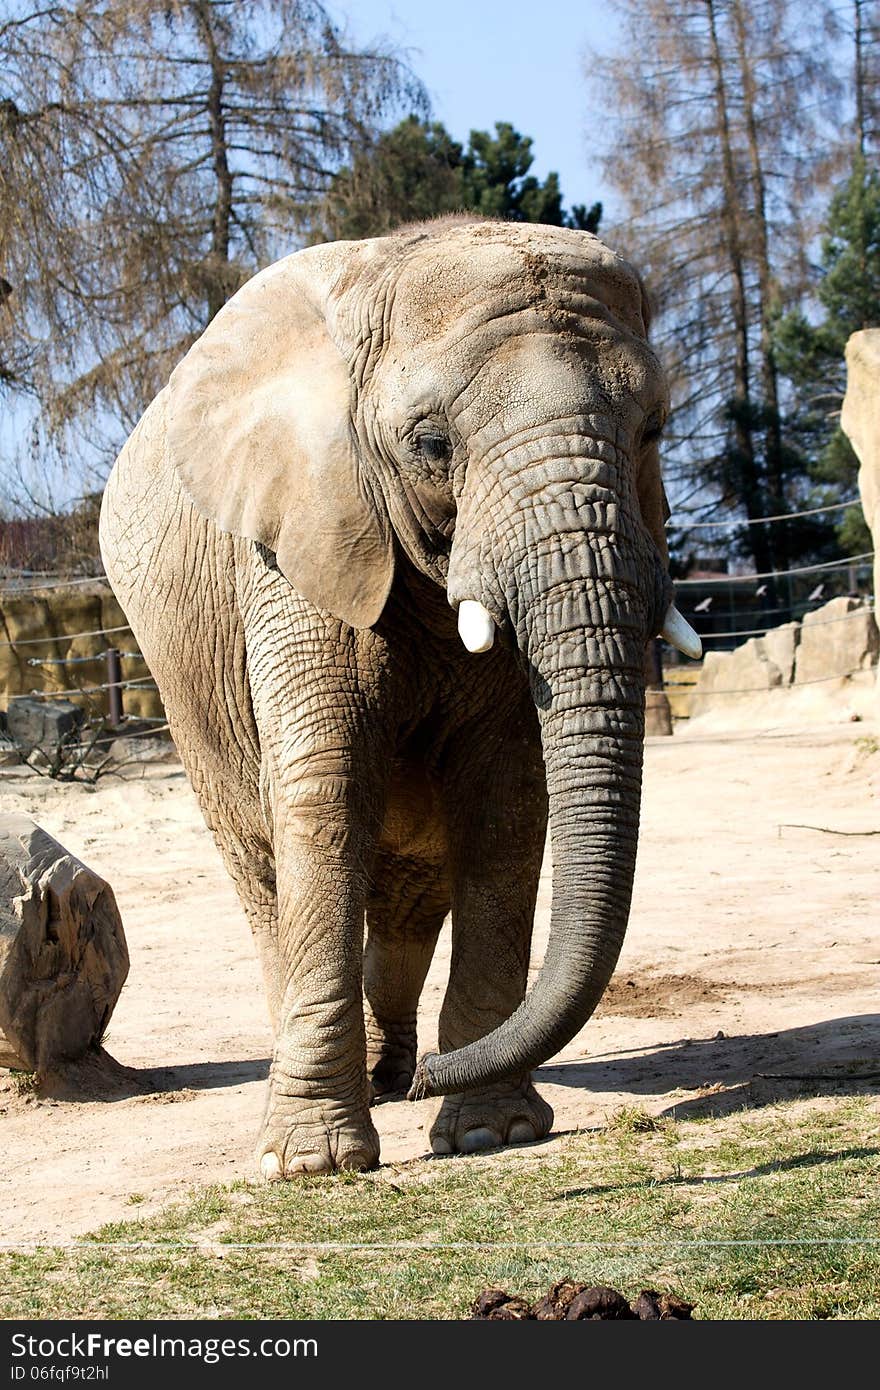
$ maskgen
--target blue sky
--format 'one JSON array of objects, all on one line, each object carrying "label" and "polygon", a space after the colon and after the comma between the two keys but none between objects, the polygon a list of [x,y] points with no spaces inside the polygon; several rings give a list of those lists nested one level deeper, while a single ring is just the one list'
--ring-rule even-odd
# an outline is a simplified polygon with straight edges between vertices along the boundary
[{"label": "blue sky", "polygon": [[492,129],[495,121],[506,120],[533,139],[534,172],[543,178],[551,168],[558,171],[566,206],[603,199],[599,169],[591,162],[583,52],[588,43],[605,50],[614,46],[617,22],[611,6],[594,0],[436,0],[330,0],[326,7],[360,43],[382,35],[409,52],[410,65],[427,86],[436,115],[456,139],[465,140],[471,128]]}]

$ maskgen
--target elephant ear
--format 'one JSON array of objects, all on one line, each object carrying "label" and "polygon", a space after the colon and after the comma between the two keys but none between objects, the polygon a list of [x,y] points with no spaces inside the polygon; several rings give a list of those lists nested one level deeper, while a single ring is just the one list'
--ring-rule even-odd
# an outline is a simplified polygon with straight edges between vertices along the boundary
[{"label": "elephant ear", "polygon": [[671,514],[661,475],[658,444],[652,442],[644,447],[638,473],[637,486],[640,509],[644,523],[655,543],[664,565],[668,564],[668,550],[665,524]]},{"label": "elephant ear", "polygon": [[261,543],[275,553],[278,567],[297,591],[317,607],[358,628],[373,626],[381,614],[393,579],[393,537],[384,504],[362,469],[352,418],[353,386],[348,367],[327,326],[332,290],[343,274],[350,280],[371,243],[339,243],[295,253],[255,276],[224,306],[171,375],[167,446],[171,462],[195,507],[223,531]]}]

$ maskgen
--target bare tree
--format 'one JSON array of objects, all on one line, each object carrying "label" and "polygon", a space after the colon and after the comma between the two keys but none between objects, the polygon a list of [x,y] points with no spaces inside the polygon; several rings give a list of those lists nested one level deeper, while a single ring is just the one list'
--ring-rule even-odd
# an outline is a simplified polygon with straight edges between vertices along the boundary
[{"label": "bare tree", "polygon": [[853,48],[853,84],[854,88],[856,140],[859,153],[864,157],[880,153],[880,5],[877,0],[851,0],[851,17]]},{"label": "bare tree", "polygon": [[[625,212],[618,234],[647,271],[658,305],[658,339],[672,376],[674,409],[667,446],[675,500],[754,521],[785,510],[791,461],[782,430],[772,325],[782,303],[800,294],[808,274],[808,253],[820,210],[814,196],[833,170],[825,152],[839,84],[830,60],[833,13],[822,0],[616,0],[623,19],[625,56],[589,55],[588,68],[602,97],[613,88],[617,107],[603,165],[620,196]],[[759,570],[785,567],[792,554],[786,528],[750,526],[741,540]]]},{"label": "bare tree", "polygon": [[0,390],[26,392],[38,403],[37,425],[42,435],[77,431],[99,464],[106,463],[183,351],[238,286],[262,265],[307,240],[312,210],[335,172],[395,113],[427,106],[423,89],[395,52],[351,46],[317,0],[76,0],[52,5],[10,0],[0,10]]}]

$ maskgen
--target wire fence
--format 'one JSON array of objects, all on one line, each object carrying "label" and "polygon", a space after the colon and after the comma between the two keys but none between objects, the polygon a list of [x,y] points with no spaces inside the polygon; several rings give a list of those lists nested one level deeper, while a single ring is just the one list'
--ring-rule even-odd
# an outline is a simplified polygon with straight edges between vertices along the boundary
[{"label": "wire fence", "polygon": [[[833,561],[745,575],[713,575],[677,581],[676,589],[688,593],[699,587],[709,587],[714,591],[728,590],[730,607],[723,615],[717,610],[710,615],[713,621],[723,616],[733,619],[734,625],[717,631],[699,631],[703,642],[736,644],[743,639],[766,637],[786,624],[736,626],[737,615],[764,618],[801,611],[795,622],[826,603],[829,596],[817,590],[801,603],[745,609],[733,600],[744,589],[767,580],[790,580],[808,575],[829,577],[847,570],[849,577],[872,564],[873,551]],[[107,646],[97,652],[65,656],[54,655],[25,657],[28,668],[45,669],[108,663],[107,681],[49,689],[32,688],[27,698],[45,701],[108,695],[115,726],[121,729],[126,721],[155,724],[157,728],[139,730],[138,737],[167,732],[168,726],[164,714],[152,716],[127,715],[122,709],[122,692],[160,693],[151,675],[123,679],[118,665],[121,660],[146,662],[141,652]],[[67,645],[83,639],[110,638],[132,631],[128,624],[70,632],[0,639],[0,648],[16,652],[18,648]],[[693,666],[694,680],[664,680],[663,689],[685,696],[698,695],[701,700],[738,695],[763,694],[781,687],[763,685],[699,690],[699,667]],[[71,579],[54,578],[31,585],[10,585],[8,576],[0,576],[0,597],[8,593],[16,598],[66,586],[108,582],[102,575]],[[866,666],[858,665],[827,676],[790,682],[782,689],[846,680],[863,673]],[[810,629],[846,622],[864,614],[877,615],[874,603],[865,602],[848,613],[811,621]],[[692,622],[708,616],[711,600],[706,600],[700,609],[681,608]],[[808,515],[833,510],[830,506],[788,516]],[[789,517],[761,518],[768,523]],[[838,509],[855,505],[843,502]]]},{"label": "wire fence", "polygon": [[28,575],[19,580],[6,576],[0,582],[0,597],[18,597],[63,588],[76,587],[98,583],[110,587],[106,575],[99,575],[42,580],[35,584],[28,583],[32,576]]},{"label": "wire fence", "polygon": [[842,559],[805,566],[791,567],[786,570],[774,570],[752,574],[709,576],[702,578],[686,578],[675,581],[678,589],[692,586],[750,584],[767,579],[776,579],[799,575],[831,572],[863,565],[873,560],[874,552],[870,551]]},{"label": "wire fence", "polygon": [[663,682],[663,688],[681,693],[686,692],[691,698],[712,699],[718,696],[753,694],[766,694],[780,690],[794,690],[810,685],[823,684],[848,679],[854,676],[869,673],[871,668],[859,666],[830,675],[802,680],[782,685],[771,686],[766,684],[758,686],[699,690],[700,681],[698,676],[693,682]]},{"label": "wire fence", "polygon": [[87,696],[116,689],[141,689],[158,691],[158,686],[151,680],[145,678],[141,679],[112,681],[90,686],[76,687],[71,687],[67,689],[33,690],[29,691],[29,698],[40,699],[51,699],[62,698],[73,695],[82,696]]},{"label": "wire fence", "polygon": [[131,632],[129,625],[118,626],[72,633],[62,633],[55,635],[48,635],[44,637],[15,639],[0,641],[0,648],[14,648],[20,646],[43,645],[59,642],[73,641],[78,639],[112,635],[121,632]]},{"label": "wire fence", "polygon": [[[69,651],[75,642],[102,637],[110,642],[120,634],[132,634],[128,623],[98,628],[94,627],[75,631],[58,631],[41,636],[4,637],[0,642],[0,663],[7,652],[36,673],[42,671],[50,683],[52,668],[60,668],[68,675],[68,669],[106,664],[107,680],[83,684],[54,686],[48,683],[40,687],[7,691],[7,700],[25,699],[48,702],[72,699],[86,702],[90,727],[94,729],[97,721],[104,723],[109,733],[123,733],[127,724],[137,726],[127,737],[154,737],[168,731],[166,715],[143,715],[124,711],[122,694],[127,691],[159,695],[159,688],[148,672],[145,676],[123,678],[120,662],[129,660],[147,665],[143,654],[135,649],[122,650],[110,644],[97,651],[78,654]],[[63,651],[66,647],[70,653],[26,656],[17,649],[30,650],[41,646]],[[71,755],[93,746],[67,742],[64,747]],[[105,696],[107,708],[99,712],[94,705]],[[49,587],[63,587],[72,581],[65,580]],[[13,591],[16,598],[28,590],[18,588]],[[0,598],[9,590],[0,588]],[[95,577],[77,582],[93,582]],[[156,726],[149,728],[137,727],[142,725]]]},{"label": "wire fence", "polygon": [[744,518],[732,518],[714,521],[690,521],[688,514],[678,514],[684,518],[678,521],[671,517],[666,524],[669,529],[689,530],[698,529],[732,529],[744,526],[755,526],[779,523],[812,516],[827,514],[862,506],[858,498],[850,501],[764,517],[748,519]]},{"label": "wire fence", "polygon": [[[732,637],[744,637],[761,636],[780,629],[789,624],[779,624],[762,628],[744,629],[714,633],[705,633],[701,635],[703,641],[715,639],[724,639]],[[849,613],[833,618],[814,620],[810,625],[810,629],[849,621],[858,614],[868,613],[875,616],[876,611],[873,605],[863,605]]]}]

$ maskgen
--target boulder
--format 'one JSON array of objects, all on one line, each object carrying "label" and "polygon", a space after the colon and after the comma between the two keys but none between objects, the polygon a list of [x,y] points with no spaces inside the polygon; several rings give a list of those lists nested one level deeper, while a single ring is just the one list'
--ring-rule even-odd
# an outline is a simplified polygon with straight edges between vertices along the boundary
[{"label": "boulder", "polygon": [[67,700],[44,700],[20,696],[10,698],[6,714],[7,732],[19,749],[27,753],[36,748],[54,750],[64,743],[75,741],[86,715],[83,709]]},{"label": "boulder", "polygon": [[823,681],[855,671],[869,669],[877,662],[880,638],[874,618],[869,608],[859,599],[841,595],[803,617],[795,667],[795,684]]},{"label": "boulder", "polygon": [[[841,427],[849,438],[860,463],[858,482],[864,516],[873,538],[875,605],[880,595],[880,329],[875,328],[854,333],[849,338],[846,349],[847,383],[841,414]],[[880,700],[880,674],[878,674],[878,700]]]},{"label": "boulder", "polygon": [[766,692],[788,683],[784,643],[770,647],[774,654],[779,656],[781,664],[772,659],[763,638],[752,638],[731,652],[708,651],[704,658],[699,680],[691,698],[690,711],[692,717],[696,717],[716,707],[718,702],[732,700],[741,695]]},{"label": "boulder", "polygon": [[769,663],[780,672],[781,679],[779,683],[783,685],[790,685],[794,678],[797,651],[801,636],[801,626],[796,622],[791,622],[772,629],[756,640],[760,651]]},{"label": "boulder", "polygon": [[24,816],[0,815],[0,1064],[43,1074],[56,1072],[98,1047],[128,973],[129,959],[123,928],[113,892],[107,882],[70,854],[44,830]]}]

